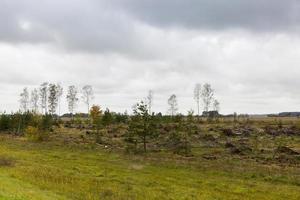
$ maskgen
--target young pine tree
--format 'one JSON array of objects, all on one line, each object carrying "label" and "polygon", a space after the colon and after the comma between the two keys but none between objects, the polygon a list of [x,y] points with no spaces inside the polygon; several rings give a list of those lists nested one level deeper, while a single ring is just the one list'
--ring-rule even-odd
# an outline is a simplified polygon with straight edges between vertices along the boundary
[{"label": "young pine tree", "polygon": [[178,120],[180,117],[180,119],[177,123],[177,127],[169,133],[169,144],[171,148],[171,149],[174,153],[182,155],[187,156],[191,155],[191,139],[192,129],[193,119],[192,114],[189,113],[189,114],[186,120],[188,121],[185,121],[182,116],[178,116]]},{"label": "young pine tree", "polygon": [[147,144],[149,140],[150,139],[154,137],[155,137],[155,124],[151,123],[152,119],[153,118],[149,115],[148,110],[147,104],[145,104],[142,100],[141,102],[135,105],[133,112],[134,115],[132,116],[129,124],[129,128],[128,133],[126,137],[126,142],[130,143],[128,144],[133,144],[136,151],[138,143],[142,143],[144,153],[145,152],[147,152]]}]

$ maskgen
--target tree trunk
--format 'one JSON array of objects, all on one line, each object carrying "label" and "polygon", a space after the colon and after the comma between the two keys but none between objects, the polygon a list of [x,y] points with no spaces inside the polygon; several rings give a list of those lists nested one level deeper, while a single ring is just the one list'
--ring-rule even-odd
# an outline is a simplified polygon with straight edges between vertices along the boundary
[{"label": "tree trunk", "polygon": [[90,111],[90,107],[89,103],[87,103],[88,111],[87,113],[89,117]]}]

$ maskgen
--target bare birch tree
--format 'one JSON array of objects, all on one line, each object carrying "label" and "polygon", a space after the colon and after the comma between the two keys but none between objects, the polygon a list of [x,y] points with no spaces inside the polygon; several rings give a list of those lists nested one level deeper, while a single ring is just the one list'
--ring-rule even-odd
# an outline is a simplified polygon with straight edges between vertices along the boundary
[{"label": "bare birch tree", "polygon": [[61,113],[61,100],[63,93],[63,88],[59,82],[57,85],[57,90],[58,104],[58,114],[60,117]]},{"label": "bare birch tree", "polygon": [[147,98],[147,105],[149,114],[152,115],[152,111],[153,99],[153,91],[151,90],[149,90]]},{"label": "bare birch tree", "polygon": [[220,108],[220,104],[218,100],[216,99],[214,99],[213,106],[213,110],[219,112]]},{"label": "bare birch tree", "polygon": [[37,90],[36,88],[31,91],[31,96],[30,100],[31,104],[31,108],[34,113],[38,113],[38,108],[39,104],[38,106],[39,99],[38,88]]},{"label": "bare birch tree", "polygon": [[20,95],[20,108],[22,112],[27,112],[29,109],[29,93],[27,88],[25,87]]},{"label": "bare birch tree", "polygon": [[73,118],[74,111],[77,105],[78,100],[79,100],[77,96],[78,92],[76,87],[74,85],[70,85],[72,86],[69,86],[67,96],[66,96],[68,103],[68,107],[69,111],[72,115]]},{"label": "bare birch tree", "polygon": [[87,111],[89,112],[87,112],[89,115],[90,107],[91,100],[95,99],[94,98],[94,94],[93,89],[91,85],[85,85],[82,89],[82,98],[83,102],[87,105]]},{"label": "bare birch tree", "polygon": [[175,94],[174,94],[170,96],[168,100],[169,108],[169,113],[171,114],[172,118],[176,113],[178,109],[177,104],[177,98]]},{"label": "bare birch tree", "polygon": [[58,89],[56,84],[49,84],[48,90],[49,90],[48,100],[49,106],[49,112],[52,114],[50,115],[54,115],[56,111],[58,103]]},{"label": "bare birch tree", "polygon": [[48,84],[49,83],[45,82],[43,83],[42,83],[39,90],[40,100],[40,104],[42,111],[43,112],[45,113],[43,114],[47,114],[48,110],[47,99],[48,101]]},{"label": "bare birch tree", "polygon": [[200,107],[201,91],[201,84],[197,83],[195,86],[194,91],[194,100],[196,101],[197,107],[197,115],[199,119],[200,113]]},{"label": "bare birch tree", "polygon": [[207,114],[212,103],[214,95],[214,92],[210,84],[206,83],[203,86],[201,94],[202,99],[204,107],[204,110]]}]

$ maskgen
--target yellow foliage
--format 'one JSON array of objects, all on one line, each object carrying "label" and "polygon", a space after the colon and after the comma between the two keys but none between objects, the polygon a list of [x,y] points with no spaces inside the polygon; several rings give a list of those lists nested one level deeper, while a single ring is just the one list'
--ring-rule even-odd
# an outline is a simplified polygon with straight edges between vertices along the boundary
[{"label": "yellow foliage", "polygon": [[100,107],[101,106],[95,105],[93,105],[90,110],[90,115],[93,121],[93,123],[97,122],[101,116],[102,115],[102,111]]},{"label": "yellow foliage", "polygon": [[32,126],[28,126],[25,130],[25,135],[29,140],[36,141],[43,141],[47,139],[48,138],[48,134],[44,132],[42,132],[37,128]]}]

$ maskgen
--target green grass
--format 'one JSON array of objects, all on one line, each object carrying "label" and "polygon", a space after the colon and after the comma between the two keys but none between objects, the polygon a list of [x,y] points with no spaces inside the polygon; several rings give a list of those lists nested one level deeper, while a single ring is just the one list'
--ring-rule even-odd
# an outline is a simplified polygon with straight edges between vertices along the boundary
[{"label": "green grass", "polygon": [[1,137],[0,146],[0,160],[5,158],[11,160],[11,164],[0,166],[0,199],[30,200],[71,199],[144,199],[205,199],[209,200],[226,199],[266,199],[279,200],[283,199],[296,200],[300,199],[300,186],[298,169],[280,169],[276,167],[259,165],[251,161],[242,161],[237,158],[225,160],[209,161],[198,159],[182,161],[175,158],[168,161],[164,160],[166,156],[162,153],[155,155],[126,156],[121,153],[111,153],[104,149],[96,148],[92,145],[78,146],[67,146],[52,142],[38,143],[32,143],[20,138]]}]

